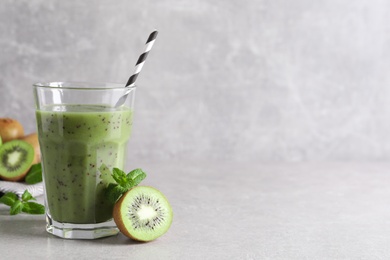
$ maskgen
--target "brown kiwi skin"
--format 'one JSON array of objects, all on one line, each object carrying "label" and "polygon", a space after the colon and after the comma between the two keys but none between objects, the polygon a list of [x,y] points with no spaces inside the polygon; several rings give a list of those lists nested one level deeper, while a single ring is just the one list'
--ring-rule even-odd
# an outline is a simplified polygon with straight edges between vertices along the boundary
[{"label": "brown kiwi skin", "polygon": [[4,143],[12,140],[22,138],[24,135],[24,131],[23,127],[17,120],[9,118],[0,118],[0,136],[1,136]]},{"label": "brown kiwi skin", "polygon": [[23,172],[17,176],[10,178],[11,177],[0,176],[1,179],[8,181],[15,182],[24,180],[25,177],[30,169],[32,164],[34,163],[32,162],[28,168],[27,168],[25,172]]},{"label": "brown kiwi skin", "polygon": [[33,163],[34,164],[41,162],[41,157],[40,148],[39,144],[38,137],[37,133],[33,133],[28,135],[27,135],[20,139],[21,140],[26,142],[32,145],[34,149],[35,154],[34,158]]},{"label": "brown kiwi skin", "polygon": [[24,180],[25,177],[30,168],[28,168],[26,172],[22,173],[19,175],[12,178],[6,178],[8,177],[1,176],[1,179],[6,180],[4,181],[16,182]]},{"label": "brown kiwi skin", "polygon": [[[120,210],[122,204],[126,193],[121,196],[121,197],[115,204],[113,210],[113,217],[115,222],[121,233],[130,238],[135,240],[145,242],[134,237],[129,233],[124,225],[124,222],[121,215]],[[131,189],[128,191],[129,192]]]}]

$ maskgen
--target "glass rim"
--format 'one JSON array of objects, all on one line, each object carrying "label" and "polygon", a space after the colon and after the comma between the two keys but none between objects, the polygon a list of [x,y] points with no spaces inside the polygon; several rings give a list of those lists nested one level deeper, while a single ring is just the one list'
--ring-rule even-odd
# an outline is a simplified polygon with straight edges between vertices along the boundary
[{"label": "glass rim", "polygon": [[124,84],[120,83],[104,82],[93,82],[71,81],[59,81],[57,82],[42,82],[34,83],[33,86],[37,88],[58,89],[63,89],[84,90],[104,90],[123,89],[121,90],[128,89],[135,89],[136,85],[129,86],[125,87]]}]

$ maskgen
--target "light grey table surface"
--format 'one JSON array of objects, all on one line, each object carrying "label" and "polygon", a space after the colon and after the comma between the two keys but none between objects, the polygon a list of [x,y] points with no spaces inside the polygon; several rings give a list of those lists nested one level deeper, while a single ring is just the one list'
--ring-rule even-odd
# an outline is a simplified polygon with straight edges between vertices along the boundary
[{"label": "light grey table surface", "polygon": [[9,217],[7,207],[0,205],[0,259],[390,259],[390,164],[382,163],[329,163],[291,164],[231,163],[191,162],[185,163],[166,162],[140,165],[148,172],[148,177],[143,184],[157,187],[168,197],[174,210],[174,222],[166,235],[152,242],[146,243],[136,243],[120,234],[116,236],[95,240],[68,240],[60,239],[46,233],[44,216],[17,215]]}]

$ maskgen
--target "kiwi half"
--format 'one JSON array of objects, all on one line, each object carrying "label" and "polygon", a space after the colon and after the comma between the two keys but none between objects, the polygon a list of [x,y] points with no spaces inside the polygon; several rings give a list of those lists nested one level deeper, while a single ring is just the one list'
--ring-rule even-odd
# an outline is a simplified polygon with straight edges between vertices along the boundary
[{"label": "kiwi half", "polygon": [[33,162],[35,156],[34,152],[34,148],[28,143],[24,141],[18,140],[14,140],[6,143],[0,146],[0,178],[5,180],[12,181],[17,181],[23,179],[30,168]]},{"label": "kiwi half", "polygon": [[137,186],[126,192],[114,206],[113,215],[115,223],[123,234],[128,237],[140,241],[151,241],[165,234],[171,225],[173,216],[172,209],[166,197],[159,191],[151,187],[141,186]]}]

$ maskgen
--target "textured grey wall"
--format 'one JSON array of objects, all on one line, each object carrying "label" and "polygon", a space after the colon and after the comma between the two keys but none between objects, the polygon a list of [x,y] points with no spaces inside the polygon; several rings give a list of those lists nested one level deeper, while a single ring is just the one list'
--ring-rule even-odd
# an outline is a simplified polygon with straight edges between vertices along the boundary
[{"label": "textured grey wall", "polygon": [[148,34],[155,27],[161,33],[138,81],[135,121],[129,156],[140,159],[161,160],[173,159],[184,160],[231,160],[235,161],[258,160],[270,161],[333,160],[379,160],[390,158],[390,94],[389,90],[390,44],[389,39],[390,15],[390,2],[385,0],[284,0],[212,1],[202,0],[180,1],[147,1],[143,0],[87,1],[2,0],[0,6],[0,116],[16,117],[24,123],[28,132],[35,130],[31,83],[39,81],[93,81],[126,82]]}]

